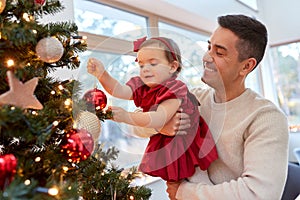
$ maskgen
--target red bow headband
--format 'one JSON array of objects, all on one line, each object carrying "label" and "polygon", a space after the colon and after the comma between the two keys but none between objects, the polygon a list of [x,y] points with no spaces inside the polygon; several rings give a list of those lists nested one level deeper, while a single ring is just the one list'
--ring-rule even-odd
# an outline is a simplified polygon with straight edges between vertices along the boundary
[{"label": "red bow headband", "polygon": [[[172,47],[167,41],[162,38],[155,37],[153,38],[149,38],[152,39],[158,40],[165,44],[170,51],[173,58],[173,59],[177,61],[177,58]],[[133,42],[134,50],[132,51],[137,52],[141,49],[140,48],[141,44],[148,39],[147,38],[145,35],[145,37],[138,39],[137,40]]]}]

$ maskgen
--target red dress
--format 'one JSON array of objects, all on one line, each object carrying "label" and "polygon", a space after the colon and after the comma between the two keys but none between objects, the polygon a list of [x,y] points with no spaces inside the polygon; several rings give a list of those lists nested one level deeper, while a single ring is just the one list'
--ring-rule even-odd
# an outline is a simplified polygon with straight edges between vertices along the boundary
[{"label": "red dress", "polygon": [[206,170],[212,162],[218,158],[216,147],[210,131],[206,123],[199,114],[198,109],[198,102],[194,95],[191,94],[185,84],[174,77],[157,86],[154,88],[150,88],[143,83],[140,77],[132,77],[126,84],[131,87],[133,94],[133,99],[137,107],[141,107],[144,112],[151,111],[155,111],[160,103],[168,99],[174,99],[172,98],[182,99],[181,107],[183,108],[183,112],[189,114],[191,121],[191,127],[187,131],[188,135],[183,135],[167,136],[159,133],[151,136],[139,167],[140,170],[145,173],[152,176],[157,176],[167,181],[177,181],[192,176],[195,171],[195,167],[199,166],[201,170]]}]

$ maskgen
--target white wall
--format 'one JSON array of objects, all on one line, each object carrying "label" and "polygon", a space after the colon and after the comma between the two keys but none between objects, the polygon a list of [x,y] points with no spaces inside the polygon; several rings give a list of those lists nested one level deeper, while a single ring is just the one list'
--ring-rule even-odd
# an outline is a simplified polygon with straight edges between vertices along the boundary
[{"label": "white wall", "polygon": [[280,0],[276,1],[272,0],[259,0],[260,5],[263,11],[261,14],[265,21],[269,31],[269,38],[270,44],[275,44],[288,42],[298,40],[300,40],[300,21],[299,23],[300,17],[300,0]]},{"label": "white wall", "polygon": [[197,14],[197,15],[202,16],[213,21],[216,21],[217,17],[221,15],[230,14],[237,14],[242,13],[251,16],[257,16],[257,12],[253,10],[241,3],[236,0],[204,0],[183,0],[185,1],[179,0],[163,0],[167,2],[168,2]]}]

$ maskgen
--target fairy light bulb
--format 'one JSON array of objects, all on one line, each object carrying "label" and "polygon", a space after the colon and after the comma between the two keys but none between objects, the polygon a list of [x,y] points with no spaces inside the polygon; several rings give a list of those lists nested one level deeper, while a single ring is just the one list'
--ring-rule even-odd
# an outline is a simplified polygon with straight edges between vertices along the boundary
[{"label": "fairy light bulb", "polygon": [[64,166],[62,167],[64,172],[66,172],[70,169],[66,166]]},{"label": "fairy light bulb", "polygon": [[70,99],[66,99],[64,103],[66,107],[67,106],[70,106],[72,102],[72,100]]},{"label": "fairy light bulb", "polygon": [[40,162],[41,160],[41,156],[40,158],[39,156],[35,158],[35,162]]},{"label": "fairy light bulb", "polygon": [[49,188],[48,193],[48,194],[52,196],[56,196],[58,193],[58,189],[56,188]]},{"label": "fairy light bulb", "polygon": [[53,126],[58,126],[59,122],[57,121],[55,121],[51,124],[53,124]]},{"label": "fairy light bulb", "polygon": [[28,186],[29,185],[31,184],[31,181],[28,179],[24,181],[24,184]]},{"label": "fairy light bulb", "polygon": [[29,17],[28,13],[23,13],[23,19],[28,22],[30,21],[30,15]]},{"label": "fairy light bulb", "polygon": [[7,62],[7,66],[10,67],[14,66],[14,60],[10,59],[8,59]]}]

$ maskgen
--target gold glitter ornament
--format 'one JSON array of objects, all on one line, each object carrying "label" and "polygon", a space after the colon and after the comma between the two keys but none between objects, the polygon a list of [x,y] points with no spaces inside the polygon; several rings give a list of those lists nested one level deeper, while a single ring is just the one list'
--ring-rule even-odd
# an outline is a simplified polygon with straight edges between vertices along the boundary
[{"label": "gold glitter ornament", "polygon": [[76,127],[79,129],[84,129],[88,131],[92,136],[95,143],[98,143],[98,140],[100,136],[101,129],[101,125],[100,121],[96,115],[88,111],[83,111],[79,113],[75,120]]}]

